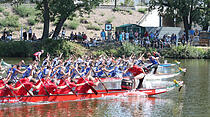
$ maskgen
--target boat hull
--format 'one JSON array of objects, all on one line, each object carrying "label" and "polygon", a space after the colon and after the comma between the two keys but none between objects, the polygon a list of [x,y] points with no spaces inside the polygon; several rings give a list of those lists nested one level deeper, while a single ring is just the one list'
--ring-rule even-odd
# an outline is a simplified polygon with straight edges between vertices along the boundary
[{"label": "boat hull", "polygon": [[95,99],[108,96],[134,96],[143,95],[143,94],[148,96],[160,94],[169,91],[169,89],[167,88],[161,88],[157,89],[150,89],[132,90],[120,90],[122,89],[109,90],[108,94],[105,90],[98,90],[98,94],[96,96],[94,93],[78,94],[77,96],[73,94],[69,94],[53,95],[48,96],[40,95],[36,95],[32,97],[30,96],[19,97],[21,96],[13,97],[0,97],[0,103],[12,103],[37,102],[63,102],[67,101],[82,100],[91,99]]}]

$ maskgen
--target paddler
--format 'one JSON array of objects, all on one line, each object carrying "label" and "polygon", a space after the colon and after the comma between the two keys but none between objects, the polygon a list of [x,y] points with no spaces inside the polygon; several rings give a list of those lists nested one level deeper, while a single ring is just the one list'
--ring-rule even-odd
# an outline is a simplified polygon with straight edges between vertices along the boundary
[{"label": "paddler", "polygon": [[6,85],[0,88],[0,96],[14,96],[13,92],[14,94],[14,90],[15,91],[19,90],[22,86],[21,84],[19,87],[15,88],[12,87],[15,85],[13,81],[9,81]]},{"label": "paddler", "polygon": [[138,66],[132,63],[129,63],[127,71],[124,73],[130,72],[131,74],[130,79],[133,80],[134,80],[134,89],[138,89],[142,87],[142,83],[145,76],[145,73],[142,67],[144,66],[140,67],[138,67]]},{"label": "paddler", "polygon": [[[36,80],[35,79],[31,79],[30,82],[25,82],[25,83],[23,83],[24,87],[22,87],[18,90],[17,95],[20,95],[20,96],[27,96],[27,90],[32,94],[32,92],[30,92],[30,90],[32,88],[36,90],[40,88],[41,85],[41,82],[37,86],[34,85],[36,84]],[[24,87],[26,87],[24,88]],[[25,89],[25,88],[27,88]],[[26,89],[28,89],[26,90]]]},{"label": "paddler", "polygon": [[147,53],[148,58],[150,63],[152,64],[146,67],[151,70],[154,69],[153,75],[154,74],[158,73],[157,72],[158,67],[159,63],[158,62],[158,58],[155,57],[150,54],[152,53]]},{"label": "paddler", "polygon": [[83,79],[82,77],[78,79],[80,80],[77,81],[77,84],[85,83],[87,84],[77,87],[76,86],[76,91],[79,93],[88,93],[91,88],[90,86],[97,86],[99,84],[99,80],[96,80],[91,76],[92,68],[89,73],[88,71],[88,73]]},{"label": "paddler", "polygon": [[40,50],[42,51],[39,51],[33,54],[33,59],[32,57],[33,61],[37,60],[35,61],[40,61],[40,58],[41,56],[44,52],[44,50]]}]

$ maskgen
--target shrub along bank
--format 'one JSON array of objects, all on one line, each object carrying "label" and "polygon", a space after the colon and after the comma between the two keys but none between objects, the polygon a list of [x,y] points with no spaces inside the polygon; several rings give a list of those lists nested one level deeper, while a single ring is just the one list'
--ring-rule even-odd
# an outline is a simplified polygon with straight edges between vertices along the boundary
[{"label": "shrub along bank", "polygon": [[98,56],[102,54],[111,55],[113,55],[117,57],[122,56],[122,55],[129,56],[134,53],[134,54],[139,55],[139,53],[142,53],[156,51],[160,52],[162,56],[168,58],[193,59],[197,59],[210,58],[210,49],[206,49],[198,48],[190,46],[181,46],[169,48],[161,49],[160,50],[149,48],[145,48],[129,43],[120,44],[112,43],[104,44],[100,46],[96,47],[86,48],[79,44],[63,40],[58,40],[46,39],[42,41],[33,42],[21,41],[12,41],[6,42],[0,41],[0,57],[30,57],[37,51],[41,50],[41,49],[45,50],[45,55],[47,52],[52,55],[57,55],[61,53],[63,53],[63,55],[67,57],[71,55],[71,54],[80,55],[91,55]]}]

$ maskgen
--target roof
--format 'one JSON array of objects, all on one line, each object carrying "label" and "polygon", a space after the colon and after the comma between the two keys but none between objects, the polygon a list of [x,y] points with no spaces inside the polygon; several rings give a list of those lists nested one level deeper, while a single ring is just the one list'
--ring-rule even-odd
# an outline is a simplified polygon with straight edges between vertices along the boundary
[{"label": "roof", "polygon": [[129,27],[134,26],[139,27],[143,27],[135,24],[125,24],[117,27],[118,28]]}]

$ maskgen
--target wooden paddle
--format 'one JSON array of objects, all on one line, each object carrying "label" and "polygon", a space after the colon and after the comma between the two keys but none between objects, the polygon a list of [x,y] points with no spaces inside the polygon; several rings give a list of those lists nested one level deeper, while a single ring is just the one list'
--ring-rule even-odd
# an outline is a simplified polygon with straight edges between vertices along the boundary
[{"label": "wooden paddle", "polygon": [[179,86],[180,86],[178,91],[180,92],[182,87],[184,86],[181,86],[174,78],[174,83]]},{"label": "wooden paddle", "polygon": [[80,75],[76,69],[75,68],[76,73],[82,78],[83,78],[83,80],[87,82],[88,85],[95,94],[96,96],[98,93],[86,80]]},{"label": "wooden paddle", "polygon": [[46,88],[44,84],[41,80],[41,79],[38,78],[42,85],[43,85],[44,89],[49,97],[49,95],[50,95]]},{"label": "wooden paddle", "polygon": [[15,78],[17,81],[18,79],[18,81],[27,92],[27,94],[28,92],[30,96],[33,96],[29,91],[22,83],[19,79]]},{"label": "wooden paddle", "polygon": [[70,90],[71,88],[71,92],[72,91],[74,95],[78,96],[76,92],[73,91],[73,90],[66,81],[62,78],[61,78],[69,88]]},{"label": "wooden paddle", "polygon": [[[95,78],[98,78],[98,79],[108,94],[108,90],[104,84],[101,80],[100,78],[97,77]],[[96,75],[95,70],[94,72],[93,68],[91,68],[94,74],[95,75]],[[104,70],[105,75],[108,77],[108,76]]]}]

